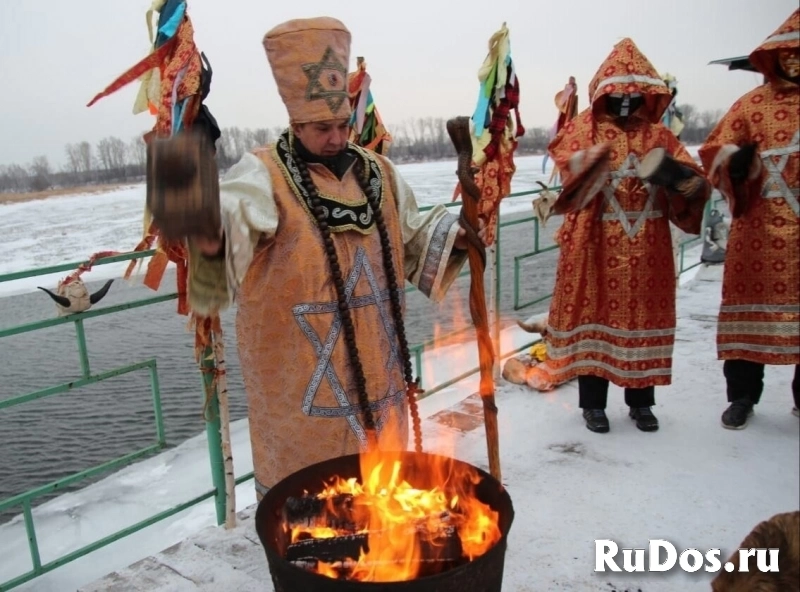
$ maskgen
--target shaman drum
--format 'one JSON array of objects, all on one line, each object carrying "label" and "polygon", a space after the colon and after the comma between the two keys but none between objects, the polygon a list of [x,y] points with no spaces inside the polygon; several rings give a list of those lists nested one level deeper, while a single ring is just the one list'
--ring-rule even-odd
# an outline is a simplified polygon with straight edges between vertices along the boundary
[{"label": "shaman drum", "polygon": [[639,178],[652,184],[674,188],[682,181],[696,175],[692,170],[676,161],[663,147],[657,147],[648,152],[639,165],[638,174]]},{"label": "shaman drum", "polygon": [[205,133],[189,130],[168,138],[155,138],[148,143],[146,184],[147,190],[147,205],[161,234],[168,239],[178,239],[193,235],[206,236],[210,238],[218,236],[221,220],[219,197],[219,175],[212,142]]},{"label": "shaman drum", "polygon": [[607,182],[611,148],[608,143],[601,143],[586,149],[580,162],[570,162],[569,166],[572,173],[563,184],[557,201],[553,207],[553,214],[563,214],[574,203],[579,208],[584,206],[602,187]]}]

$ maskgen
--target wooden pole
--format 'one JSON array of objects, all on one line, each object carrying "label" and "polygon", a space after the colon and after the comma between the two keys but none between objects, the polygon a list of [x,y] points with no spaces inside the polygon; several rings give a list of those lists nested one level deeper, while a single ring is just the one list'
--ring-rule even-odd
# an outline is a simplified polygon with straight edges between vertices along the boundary
[{"label": "wooden pole", "polygon": [[469,301],[471,316],[476,329],[479,352],[480,384],[479,391],[483,405],[490,474],[501,483],[501,472],[499,450],[499,436],[493,377],[494,353],[488,322],[484,282],[484,274],[486,267],[486,250],[476,234],[478,226],[478,208],[480,197],[480,191],[474,181],[472,163],[472,146],[468,117],[457,117],[447,121],[447,130],[458,155],[458,166],[457,173],[462,189],[462,220],[469,237],[468,255],[471,277]]}]

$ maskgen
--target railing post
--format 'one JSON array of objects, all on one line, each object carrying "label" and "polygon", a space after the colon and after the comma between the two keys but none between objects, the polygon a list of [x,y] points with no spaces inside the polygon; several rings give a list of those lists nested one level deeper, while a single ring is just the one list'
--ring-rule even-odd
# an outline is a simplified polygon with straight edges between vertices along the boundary
[{"label": "railing post", "polygon": [[156,433],[158,444],[162,447],[166,447],[166,441],[161,400],[160,385],[158,377],[156,360],[154,360],[152,365],[149,367],[151,383],[151,391],[154,410],[154,415],[156,427]]},{"label": "railing post", "polygon": [[33,568],[33,573],[38,573],[41,569],[41,562],[38,544],[34,525],[30,498],[26,498],[23,502],[23,513],[25,526],[28,539]]},{"label": "railing post", "polygon": [[76,331],[76,335],[78,344],[79,356],[83,378],[89,378],[91,374],[83,322],[83,318],[78,318],[74,323]]},{"label": "railing post", "polygon": [[216,369],[216,364],[211,346],[206,348],[203,354],[202,367],[202,376],[205,398],[207,402],[205,409],[206,430],[211,470],[212,483],[215,489],[215,501],[217,524],[221,526],[225,521],[225,477],[221,437],[220,431],[221,427],[218,396],[213,374]]}]

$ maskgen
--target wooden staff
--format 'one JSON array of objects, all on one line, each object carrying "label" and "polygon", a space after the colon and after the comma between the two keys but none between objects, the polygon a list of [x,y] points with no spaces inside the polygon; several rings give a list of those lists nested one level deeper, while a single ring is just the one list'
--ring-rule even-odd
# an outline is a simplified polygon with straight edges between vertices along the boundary
[{"label": "wooden staff", "polygon": [[501,474],[499,448],[499,436],[493,377],[494,350],[489,329],[484,284],[484,274],[486,266],[486,253],[484,245],[476,233],[479,217],[478,208],[481,192],[474,180],[475,170],[472,165],[472,147],[469,118],[464,116],[451,119],[447,122],[447,130],[458,155],[457,175],[462,188],[463,202],[461,213],[462,225],[467,232],[468,244],[468,256],[471,278],[469,300],[471,318],[476,329],[479,352],[480,382],[479,391],[483,405],[490,474],[501,483]]}]

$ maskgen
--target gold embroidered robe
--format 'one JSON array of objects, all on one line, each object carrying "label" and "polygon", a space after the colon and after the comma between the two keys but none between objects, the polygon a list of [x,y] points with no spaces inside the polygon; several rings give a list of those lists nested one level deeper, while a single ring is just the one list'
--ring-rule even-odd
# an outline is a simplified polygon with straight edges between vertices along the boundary
[{"label": "gold embroidered robe", "polygon": [[[359,451],[366,441],[338,309],[337,299],[320,233],[306,205],[294,191],[295,170],[280,158],[276,145],[245,156],[221,184],[226,251],[224,260],[212,260],[190,253],[189,299],[193,309],[201,313],[229,305],[235,296],[238,302],[236,329],[240,360],[248,401],[248,414],[257,490],[260,495],[283,478],[312,463]],[[349,222],[366,217],[333,233],[356,333],[356,341],[379,434],[389,425],[401,436],[400,448],[407,447],[407,415],[403,361],[393,321],[379,235],[351,166],[341,181],[322,164],[307,164],[319,194],[329,200],[333,216]],[[368,155],[381,186],[383,215],[388,229],[403,302],[403,276],[435,301],[440,300],[466,259],[463,253],[450,255],[458,228],[457,217],[439,206],[422,216],[418,210],[411,190],[388,159],[352,146],[360,155]]]}]

